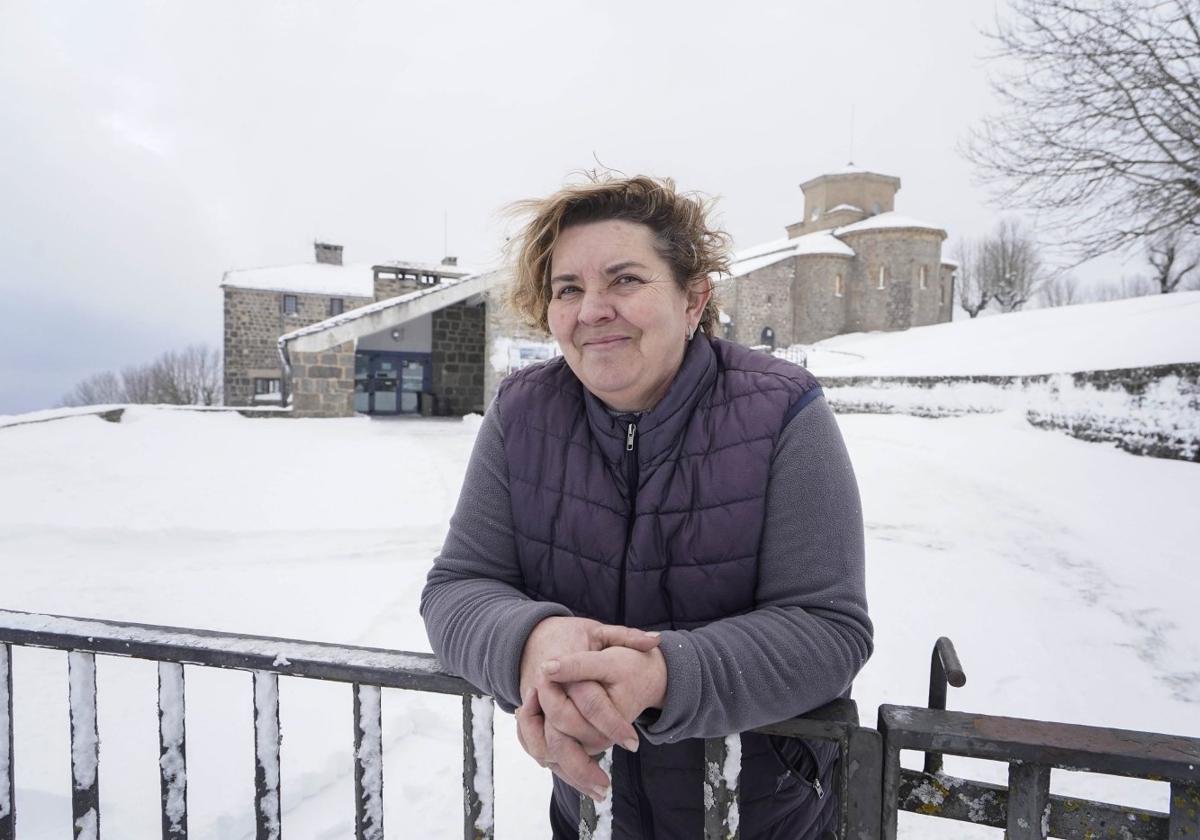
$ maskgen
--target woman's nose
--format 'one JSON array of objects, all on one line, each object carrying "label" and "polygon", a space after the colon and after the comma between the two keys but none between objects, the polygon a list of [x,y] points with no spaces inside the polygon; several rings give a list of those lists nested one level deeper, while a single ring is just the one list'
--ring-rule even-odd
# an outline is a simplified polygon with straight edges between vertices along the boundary
[{"label": "woman's nose", "polygon": [[608,294],[602,290],[597,291],[585,291],[582,296],[579,314],[579,321],[585,323],[602,323],[615,317],[615,310]]}]

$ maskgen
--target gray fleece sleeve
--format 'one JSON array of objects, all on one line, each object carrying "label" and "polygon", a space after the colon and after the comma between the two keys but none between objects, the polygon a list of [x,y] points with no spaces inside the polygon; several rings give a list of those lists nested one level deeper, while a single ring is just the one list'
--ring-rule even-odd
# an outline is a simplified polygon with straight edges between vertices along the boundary
[{"label": "gray fleece sleeve", "polygon": [[769,476],[766,517],[760,551],[755,611],[721,620],[693,631],[664,631],[660,640],[668,671],[668,690],[660,717],[644,731],[654,744],[687,738],[723,736],[798,715],[842,695],[872,651],[872,625],[866,611],[863,522],[858,489],[845,446],[828,403],[819,396],[797,414],[777,440]]},{"label": "gray fleece sleeve", "polygon": [[510,712],[520,703],[519,688],[520,659],[528,636],[541,620],[556,615],[570,616],[571,612],[560,604],[535,601],[524,594],[522,578],[516,557],[507,471],[497,405],[494,401],[481,424],[445,542],[429,574],[421,598],[421,611],[433,651],[447,668],[495,697],[503,709]]}]

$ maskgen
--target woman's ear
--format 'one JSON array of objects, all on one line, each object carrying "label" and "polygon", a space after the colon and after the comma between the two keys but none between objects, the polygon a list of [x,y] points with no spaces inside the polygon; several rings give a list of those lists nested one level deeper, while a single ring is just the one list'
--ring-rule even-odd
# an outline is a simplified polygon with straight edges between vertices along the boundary
[{"label": "woman's ear", "polygon": [[687,312],[698,320],[702,314],[713,292],[713,286],[711,281],[707,276],[693,280],[689,285],[687,292]]}]

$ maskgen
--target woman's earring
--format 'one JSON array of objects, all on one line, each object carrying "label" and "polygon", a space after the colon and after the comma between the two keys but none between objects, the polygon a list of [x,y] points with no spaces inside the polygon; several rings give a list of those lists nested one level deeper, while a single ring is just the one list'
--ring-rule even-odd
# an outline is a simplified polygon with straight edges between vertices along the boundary
[{"label": "woman's earring", "polygon": [[686,340],[688,341],[692,340],[696,328],[695,325],[689,325],[686,334]]}]

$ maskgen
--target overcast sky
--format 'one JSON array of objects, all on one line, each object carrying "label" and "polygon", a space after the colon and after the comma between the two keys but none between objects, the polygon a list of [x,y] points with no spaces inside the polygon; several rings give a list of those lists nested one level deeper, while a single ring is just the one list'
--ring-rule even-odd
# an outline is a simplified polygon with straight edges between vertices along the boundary
[{"label": "overcast sky", "polygon": [[[310,261],[316,237],[345,245],[346,262],[441,258],[447,250],[469,265],[494,261],[504,231],[498,212],[507,202],[552,191],[573,171],[601,163],[625,172],[673,176],[684,187],[718,195],[722,221],[740,248],[777,237],[803,213],[799,182],[849,162],[903,179],[896,210],[944,225],[953,237],[984,233],[998,218],[957,149],[968,128],[992,107],[983,30],[996,12],[993,0],[860,0],[838,3],[625,2],[457,3],[335,2],[53,3],[0,1],[0,414],[51,406],[82,377],[199,341],[221,346],[222,299],[218,284],[226,269]],[[1139,270],[1109,262],[1082,275]]]}]

